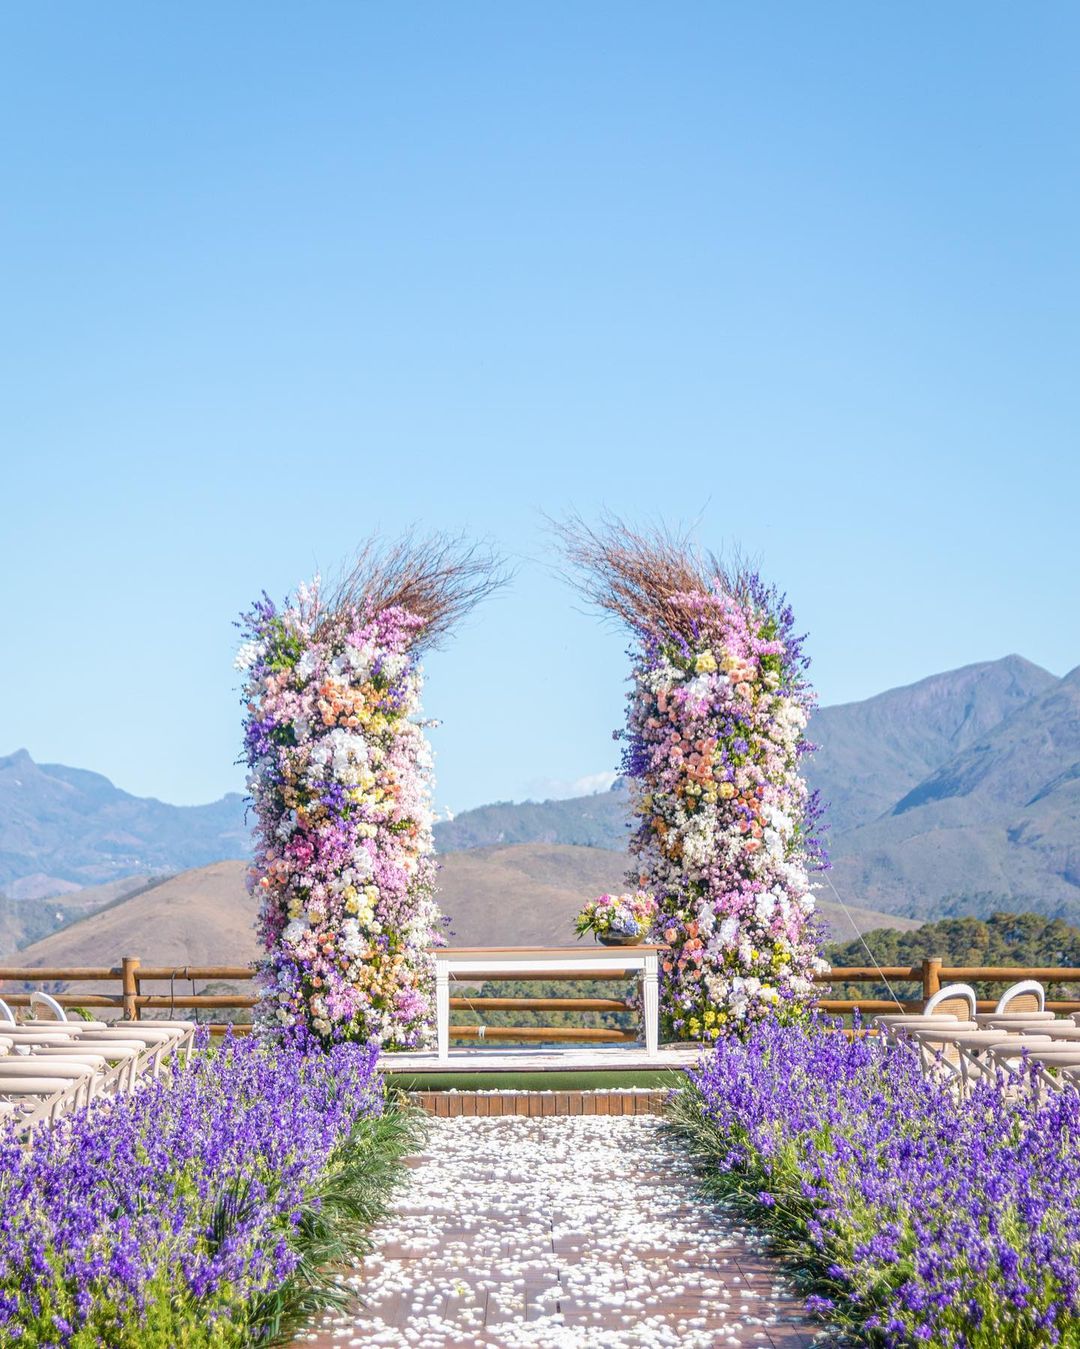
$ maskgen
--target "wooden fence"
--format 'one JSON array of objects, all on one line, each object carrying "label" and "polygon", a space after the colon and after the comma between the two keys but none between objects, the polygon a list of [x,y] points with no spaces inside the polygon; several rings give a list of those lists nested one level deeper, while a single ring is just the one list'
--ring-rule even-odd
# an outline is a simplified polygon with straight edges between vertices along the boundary
[{"label": "wooden fence", "polygon": [[[250,966],[175,967],[143,965],[139,957],[129,955],[114,967],[36,968],[0,967],[0,997],[11,1006],[28,1006],[32,987],[48,990],[63,1006],[113,1010],[129,1019],[156,1014],[190,1016],[206,1022],[213,1033],[224,1033],[228,1023],[212,1019],[224,1010],[247,1011],[257,1003],[252,992],[198,993],[196,984],[247,984],[254,976]],[[838,967],[816,977],[817,983],[919,984],[920,995],[914,999],[819,999],[817,1005],[827,1012],[844,1015],[858,1008],[864,1013],[904,1010],[916,1011],[945,984],[954,982],[1007,984],[1031,977],[1045,983],[1080,983],[1080,968],[1032,967],[955,967],[933,957],[916,966]],[[479,1023],[450,1026],[453,1039],[469,1039],[558,1042],[625,1042],[637,1039],[636,1030],[591,1026],[486,1026]],[[486,1012],[539,1011],[551,1013],[624,1012],[627,1005],[619,998],[494,997],[461,995],[450,998],[451,1009],[481,1015]],[[581,975],[520,972],[489,976],[513,981],[575,979]],[[1047,1008],[1059,1012],[1080,1011],[1080,999],[1048,1001]],[[627,982],[625,973],[604,970],[591,973],[589,978]],[[104,985],[105,991],[76,989],[72,985]],[[979,1000],[979,1010],[993,1010],[994,1000]],[[236,1024],[234,1031],[245,1034],[251,1027]]]}]

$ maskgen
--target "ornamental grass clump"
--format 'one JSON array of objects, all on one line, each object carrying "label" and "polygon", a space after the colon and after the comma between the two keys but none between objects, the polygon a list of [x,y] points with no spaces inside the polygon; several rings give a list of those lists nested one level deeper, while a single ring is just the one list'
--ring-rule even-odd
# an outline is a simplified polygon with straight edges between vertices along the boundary
[{"label": "ornamental grass clump", "polygon": [[1019,1081],[985,1081],[963,1102],[943,1083],[924,1080],[915,1051],[907,1047],[886,1049],[879,1040],[850,1039],[817,1022],[808,1028],[762,1025],[744,1042],[726,1039],[711,1051],[673,1107],[675,1121],[703,1165],[706,1187],[745,1209],[770,1228],[782,1250],[812,1275],[818,1287],[811,1305],[874,1343],[895,1346],[929,1344],[947,1349],[1038,1349],[1042,1346],[1080,1347],[1080,1096],[1073,1089],[1054,1091],[1042,1102],[1034,1068]]},{"label": "ornamental grass clump", "polygon": [[654,895],[659,909],[651,935],[672,948],[662,967],[660,995],[664,1029],[678,1038],[711,1039],[763,1019],[798,1020],[815,992],[813,976],[824,971],[810,872],[825,864],[817,824],[821,807],[800,773],[800,760],[811,748],[804,735],[814,698],[806,676],[807,661],[786,600],[746,567],[725,568],[712,554],[699,555],[686,539],[659,531],[641,534],[614,520],[595,530],[575,520],[559,530],[577,586],[592,603],[630,629],[634,639],[632,680],[622,763],[638,824],[629,844],[635,862],[626,880]]},{"label": "ornamental grass clump", "polygon": [[26,1148],[10,1133],[0,1141],[0,1343],[84,1349],[107,1344],[118,1349],[221,1349],[277,1342],[308,1315],[342,1300],[326,1266],[364,1251],[368,1226],[382,1215],[401,1153],[413,1142],[411,1117],[385,1112],[373,1047],[341,1046],[326,1054],[298,1040],[275,1046],[228,1038],[216,1053],[202,1047],[187,1068],[169,1067],[132,1096],[97,1103],[38,1133]]}]

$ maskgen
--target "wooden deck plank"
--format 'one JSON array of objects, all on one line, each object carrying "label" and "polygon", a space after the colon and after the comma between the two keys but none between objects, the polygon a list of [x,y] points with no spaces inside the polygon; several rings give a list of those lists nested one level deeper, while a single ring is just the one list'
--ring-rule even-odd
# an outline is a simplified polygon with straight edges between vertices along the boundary
[{"label": "wooden deck plank", "polygon": [[[763,1349],[808,1349],[816,1334],[819,1349],[829,1343],[757,1238],[736,1221],[694,1195],[692,1166],[682,1149],[649,1119],[626,1114],[603,1119],[561,1114],[433,1119],[422,1165],[411,1168],[409,1182],[398,1195],[396,1213],[374,1233],[376,1250],[348,1284],[359,1300],[351,1311],[329,1315],[295,1342],[317,1349],[336,1349],[343,1344],[414,1344],[429,1349],[456,1346],[592,1343],[611,1349],[639,1349],[643,1343],[677,1344],[680,1349],[704,1349],[736,1343]],[[603,1093],[611,1110],[627,1109],[630,1094]],[[523,1093],[507,1101],[537,1105],[541,1094]],[[556,1109],[564,1094],[548,1093]],[[626,1184],[630,1158],[635,1184]]]}]

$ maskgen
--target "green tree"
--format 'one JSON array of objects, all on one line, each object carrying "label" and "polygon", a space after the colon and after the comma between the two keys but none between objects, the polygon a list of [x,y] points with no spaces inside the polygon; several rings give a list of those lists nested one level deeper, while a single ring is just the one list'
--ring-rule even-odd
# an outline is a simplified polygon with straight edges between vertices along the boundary
[{"label": "green tree", "polygon": [[[497,1027],[517,1026],[522,1027],[600,1027],[618,1029],[633,1029],[640,1023],[637,1009],[628,1004],[625,1011],[584,1012],[578,1011],[455,1009],[450,1018],[454,1025],[475,1024]],[[577,980],[493,981],[485,983],[478,989],[454,988],[454,997],[483,998],[529,997],[627,1000],[633,994],[633,982],[629,977],[626,982],[603,980]]]},{"label": "green tree", "polygon": [[[887,928],[874,930],[853,941],[828,945],[824,955],[834,967],[880,965],[918,966],[927,958],[940,957],[945,965],[962,966],[1080,967],[1080,930],[1060,919],[1033,913],[994,912],[988,918],[947,918],[907,932]],[[872,986],[837,981],[831,987],[836,998],[888,998],[891,992],[883,982]],[[918,998],[921,985],[890,981],[892,994],[902,998]],[[1056,982],[1047,986],[1048,997],[1058,998],[1077,997],[1077,986]],[[1003,991],[1003,984],[980,981],[974,985],[980,998],[996,997]]]}]

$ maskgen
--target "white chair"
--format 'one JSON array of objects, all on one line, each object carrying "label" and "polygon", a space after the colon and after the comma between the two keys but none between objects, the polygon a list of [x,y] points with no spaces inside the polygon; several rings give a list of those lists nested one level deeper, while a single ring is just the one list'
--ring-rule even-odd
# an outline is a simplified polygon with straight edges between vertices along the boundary
[{"label": "white chair", "polygon": [[1042,984],[1035,980],[1024,980],[1008,987],[998,1000],[995,1009],[995,1014],[1012,1013],[1045,1013],[1045,990]]},{"label": "white chair", "polygon": [[67,1022],[68,1018],[64,1009],[55,998],[41,991],[32,991],[29,1000],[32,1019],[39,1019],[39,1013],[42,1008],[47,1012],[49,1018],[62,1022]]},{"label": "white chair", "polygon": [[924,1016],[950,1014],[956,1016],[958,1020],[974,1022],[977,1008],[976,994],[969,984],[958,983],[945,986],[928,1000],[924,1009]]},{"label": "white chair", "polygon": [[1047,1034],[1062,1039],[1076,1038],[1080,1033],[1080,1028],[1071,1020],[1033,1013],[1028,1015],[1016,1014],[1006,1014],[1002,1016],[990,1016],[984,1019],[980,1016],[979,1021],[982,1026],[1021,1035],[1031,1033]]},{"label": "white chair", "polygon": [[[924,1076],[944,1079],[957,1087],[961,1096],[967,1095],[973,1083],[986,1072],[986,1054],[993,1048],[1015,1042],[1017,1037],[1002,1029],[952,1029],[938,1025],[926,1027],[911,1025],[905,1028],[904,1034],[917,1044]],[[1053,1043],[1047,1034],[1026,1037],[1030,1042],[1050,1047]]]},{"label": "white chair", "polygon": [[921,1013],[891,1014],[875,1016],[873,1023],[881,1030],[883,1035],[894,1040],[909,1026],[922,1027],[937,1025],[954,1029],[967,1028],[976,1029],[976,1024],[974,1019],[977,1002],[974,990],[967,984],[952,984],[943,988],[929,999]]},{"label": "white chair", "polygon": [[1007,1073],[1019,1078],[1026,1065],[1034,1063],[1041,1069],[1037,1083],[1040,1099],[1046,1099],[1052,1089],[1065,1085],[1075,1086],[1075,1079],[1071,1073],[1063,1079],[1061,1075],[1064,1070],[1080,1071],[1080,1048],[1061,1042],[1047,1044],[1043,1037],[1011,1036],[1011,1043],[994,1046],[988,1051]]}]

